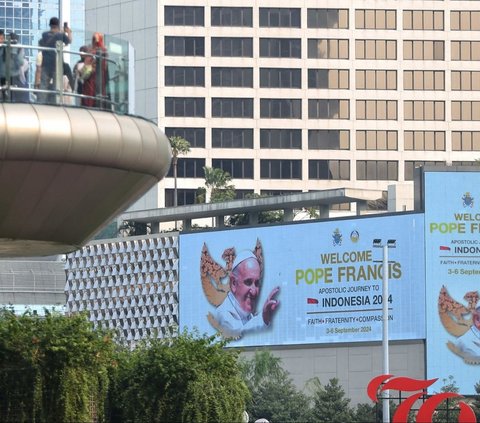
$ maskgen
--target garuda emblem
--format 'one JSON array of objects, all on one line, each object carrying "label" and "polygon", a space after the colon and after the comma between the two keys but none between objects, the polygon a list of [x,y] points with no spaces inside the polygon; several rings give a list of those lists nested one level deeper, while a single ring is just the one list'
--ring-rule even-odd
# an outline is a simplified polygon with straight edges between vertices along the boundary
[{"label": "garuda emblem", "polygon": [[[462,304],[451,297],[444,285],[439,292],[438,305],[439,316],[442,323],[447,332],[451,335],[459,338],[466,334],[472,326],[473,322],[472,316],[477,306],[479,299],[479,295],[478,291],[471,291],[466,293],[463,298],[467,301],[467,305]],[[460,345],[448,340],[447,346],[450,350],[464,359],[467,364],[480,364],[480,356],[478,362],[474,357],[466,356]]]}]

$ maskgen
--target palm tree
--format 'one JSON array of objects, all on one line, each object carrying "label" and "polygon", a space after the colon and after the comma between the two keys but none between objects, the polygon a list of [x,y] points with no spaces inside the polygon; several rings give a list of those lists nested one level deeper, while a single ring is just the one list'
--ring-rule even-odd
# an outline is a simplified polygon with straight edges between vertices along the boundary
[{"label": "palm tree", "polygon": [[178,156],[182,155],[186,155],[190,150],[191,144],[186,140],[182,137],[178,136],[169,137],[172,153],[172,159],[174,182],[174,204],[175,208],[178,204],[177,189],[177,172]]},{"label": "palm tree", "polygon": [[213,202],[222,201],[230,199],[235,196],[234,190],[234,186],[230,184],[232,178],[230,174],[219,168],[205,167],[204,166],[205,181],[205,185],[207,189],[207,195],[206,202]]}]

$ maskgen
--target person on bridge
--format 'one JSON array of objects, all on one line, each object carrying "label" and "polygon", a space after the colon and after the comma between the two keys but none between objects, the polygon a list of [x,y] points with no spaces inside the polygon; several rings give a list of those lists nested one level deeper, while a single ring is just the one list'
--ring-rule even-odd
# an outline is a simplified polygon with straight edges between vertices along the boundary
[{"label": "person on bridge", "polygon": [[[98,32],[94,32],[92,39],[92,43],[88,50],[89,55],[86,56],[84,60],[84,65],[82,69],[81,76],[83,84],[83,95],[89,97],[85,98],[82,98],[82,105],[88,107],[96,107],[105,108],[106,106],[104,100],[106,100],[106,88],[108,76],[107,67],[107,51],[104,42],[104,35]],[[101,86],[96,86],[98,82]]]}]

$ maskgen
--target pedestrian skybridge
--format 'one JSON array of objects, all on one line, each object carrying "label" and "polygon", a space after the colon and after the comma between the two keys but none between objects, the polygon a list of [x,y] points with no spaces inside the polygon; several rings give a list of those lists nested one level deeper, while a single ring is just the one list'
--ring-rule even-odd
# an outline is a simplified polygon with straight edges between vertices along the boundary
[{"label": "pedestrian skybridge", "polygon": [[[168,140],[155,123],[132,114],[129,99],[134,93],[129,91],[128,44],[106,38],[106,50],[89,51],[90,62],[94,62],[89,91],[79,94],[77,81],[67,85],[69,76],[64,77],[65,62],[73,69],[80,56],[75,52],[67,52],[60,43],[54,48],[14,44],[8,39],[0,47],[0,57],[4,58],[1,86],[0,117],[0,256],[4,257],[57,254],[71,251],[81,246],[102,227],[164,177],[170,165],[171,154]],[[54,55],[55,69],[53,77],[39,86],[33,73],[37,71],[32,59],[37,57],[38,53]],[[23,65],[25,78],[20,78],[18,65]]]}]

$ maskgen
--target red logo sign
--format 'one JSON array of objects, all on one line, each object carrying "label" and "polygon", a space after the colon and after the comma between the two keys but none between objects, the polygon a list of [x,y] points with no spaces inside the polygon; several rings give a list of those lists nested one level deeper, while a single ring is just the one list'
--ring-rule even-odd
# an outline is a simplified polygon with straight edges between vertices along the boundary
[{"label": "red logo sign", "polygon": [[[415,402],[424,395],[426,389],[439,379],[421,380],[404,377],[393,377],[393,375],[386,374],[378,376],[372,379],[368,385],[367,392],[370,399],[375,402],[379,402],[378,394],[383,391],[387,390],[408,391],[420,391],[409,396],[399,404],[392,419],[392,423],[407,423],[408,419],[408,415]],[[422,404],[417,413],[416,418],[416,422],[427,423],[431,423],[434,412],[436,408],[440,403],[448,398],[458,397],[463,398],[463,396],[459,394],[451,392],[443,392],[431,396]],[[458,423],[477,423],[476,417],[471,407],[461,400],[458,404],[460,411],[458,418]]]}]

